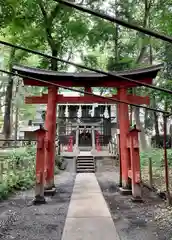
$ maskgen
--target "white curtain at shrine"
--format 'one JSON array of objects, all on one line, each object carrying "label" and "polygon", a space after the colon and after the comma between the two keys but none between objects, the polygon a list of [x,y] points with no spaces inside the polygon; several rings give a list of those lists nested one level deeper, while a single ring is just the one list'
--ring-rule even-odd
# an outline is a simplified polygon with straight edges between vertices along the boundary
[{"label": "white curtain at shrine", "polygon": [[104,116],[107,120],[109,118],[109,114],[107,105],[106,105],[104,113]]},{"label": "white curtain at shrine", "polygon": [[65,112],[66,113],[64,113],[66,118],[70,117],[69,116],[69,110],[68,105],[66,105]]}]

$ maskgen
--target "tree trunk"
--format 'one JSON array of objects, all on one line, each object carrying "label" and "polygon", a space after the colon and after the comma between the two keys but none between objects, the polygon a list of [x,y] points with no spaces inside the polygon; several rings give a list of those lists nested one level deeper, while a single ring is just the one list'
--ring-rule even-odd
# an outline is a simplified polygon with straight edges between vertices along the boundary
[{"label": "tree trunk", "polygon": [[[156,147],[160,147],[160,139],[159,124],[159,116],[157,112],[153,112],[154,122],[155,137],[155,145]],[[153,94],[152,100],[152,104],[153,108],[154,108],[158,107],[156,105],[156,100],[154,95]]]},{"label": "tree trunk", "polygon": [[144,125],[145,131],[148,127],[148,125],[147,120],[149,112],[148,109],[145,109],[144,118]]},{"label": "tree trunk", "polygon": [[[8,140],[10,138],[11,132],[11,111],[12,101],[13,85],[13,79],[11,75],[9,75],[9,79],[7,85],[5,99],[5,109],[4,118],[3,133],[6,140]],[[11,73],[12,69],[13,62],[15,55],[15,53],[16,49],[14,48],[12,48],[11,51],[9,65],[9,70]]]},{"label": "tree trunk", "polygon": [[144,132],[145,130],[142,123],[140,121],[140,108],[136,107],[135,108],[134,114],[137,128],[141,130],[140,135],[139,133],[140,147],[142,151],[143,151],[147,149],[147,142],[145,136],[145,132]]},{"label": "tree trunk", "polygon": [[[146,150],[147,148],[147,143],[145,134],[145,130],[142,123],[140,121],[140,109],[138,108],[133,108],[135,109],[134,112],[136,123],[136,124],[141,131],[139,135],[140,141],[140,145],[142,150]],[[145,44],[145,41],[147,38],[148,37],[142,34],[142,45],[139,56],[138,57],[136,61],[136,63],[137,65],[141,63],[142,62],[146,51],[148,46],[148,44]],[[143,23],[143,27],[146,27],[148,23],[149,19],[149,15],[151,7],[152,1],[153,0],[147,1],[149,0],[145,0],[145,10]],[[135,92],[136,94],[136,89]]]},{"label": "tree trunk", "polygon": [[154,119],[155,133],[155,139],[156,147],[160,147],[159,143],[160,144],[159,140],[160,141],[159,125],[158,122],[159,117],[157,113],[155,111],[154,114]]},{"label": "tree trunk", "polygon": [[[58,70],[58,66],[57,61],[56,59],[51,59],[51,70],[56,71]],[[52,54],[53,57],[57,57],[58,51],[57,53],[57,49],[55,49],[51,48]]]}]

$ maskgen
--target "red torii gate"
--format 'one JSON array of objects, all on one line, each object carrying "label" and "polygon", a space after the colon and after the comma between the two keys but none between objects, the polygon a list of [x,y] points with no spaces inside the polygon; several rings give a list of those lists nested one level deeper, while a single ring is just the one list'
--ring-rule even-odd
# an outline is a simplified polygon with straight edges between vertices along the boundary
[{"label": "red torii gate", "polygon": [[[116,78],[100,74],[90,72],[76,73],[64,73],[22,66],[14,66],[13,70],[20,74],[26,76],[23,80],[25,86],[44,86],[48,87],[48,94],[44,94],[41,96],[36,96],[26,97],[25,101],[28,104],[47,104],[45,126],[47,130],[46,137],[46,141],[45,160],[47,168],[46,184],[45,189],[53,189],[54,185],[54,172],[55,150],[56,113],[56,103],[108,103],[112,104],[112,100],[103,99],[98,96],[97,97],[93,96],[69,97],[65,97],[62,95],[57,94],[58,88],[50,83],[58,84],[67,87],[84,87],[86,91],[91,92],[91,87],[102,87],[117,88],[117,95],[112,96],[114,100],[118,100],[126,102],[130,104],[149,104],[149,96],[144,97],[133,95],[129,95],[126,90],[129,88],[137,87],[139,84],[119,79],[117,77],[124,77],[139,81],[148,84],[152,84],[153,78],[155,78],[158,72],[162,67],[158,65],[141,69],[130,70],[116,73]],[[134,179],[132,182],[133,197],[140,197],[140,193],[138,189],[138,185],[139,181],[138,176],[140,173],[138,139],[138,129],[134,129],[130,130],[129,115],[128,105],[124,103],[118,103],[118,117],[120,133],[120,157],[123,185],[123,189],[128,189],[130,184],[128,183],[130,178]],[[48,82],[43,82],[32,79],[33,77]]]}]

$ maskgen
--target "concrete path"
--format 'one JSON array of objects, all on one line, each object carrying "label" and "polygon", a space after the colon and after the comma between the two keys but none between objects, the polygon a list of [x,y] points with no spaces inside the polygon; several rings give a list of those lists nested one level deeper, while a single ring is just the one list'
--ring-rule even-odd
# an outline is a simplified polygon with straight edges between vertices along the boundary
[{"label": "concrete path", "polygon": [[74,188],[69,207],[65,225],[62,237],[62,240],[107,240],[105,239],[112,240],[119,240],[119,238],[108,208],[103,196],[95,175],[96,174],[90,173],[80,173],[76,177]]}]

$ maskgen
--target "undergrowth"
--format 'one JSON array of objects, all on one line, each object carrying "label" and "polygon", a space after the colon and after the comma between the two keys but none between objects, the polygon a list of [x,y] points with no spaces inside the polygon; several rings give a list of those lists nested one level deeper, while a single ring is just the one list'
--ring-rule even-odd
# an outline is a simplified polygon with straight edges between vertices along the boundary
[{"label": "undergrowth", "polygon": [[[152,149],[140,153],[141,165],[142,166],[147,166],[149,161],[149,158],[153,159],[152,160],[152,166],[157,167],[162,167],[164,164],[164,150],[162,149],[152,148]],[[168,149],[167,152],[168,162],[169,166],[172,166],[172,149]]]},{"label": "undergrowth", "polygon": [[[0,167],[1,165],[0,172],[0,200],[5,199],[12,193],[16,191],[29,189],[30,188],[35,184],[35,162],[36,150],[34,146],[30,147],[24,148],[21,148],[12,150],[5,152],[0,152]],[[55,170],[55,174],[59,173],[58,172],[58,168],[56,165]]]},{"label": "undergrowth", "polygon": [[[150,182],[151,182],[155,188],[160,190],[161,191],[166,191],[165,176],[165,167],[164,154],[164,150],[162,149],[156,149],[152,148],[151,150],[143,152],[140,153],[141,167],[141,171],[142,181],[148,184],[149,186]],[[172,149],[168,149],[167,151],[168,167],[169,189],[172,193]],[[149,158],[151,158],[152,162],[152,178],[151,177],[149,166]]]}]

